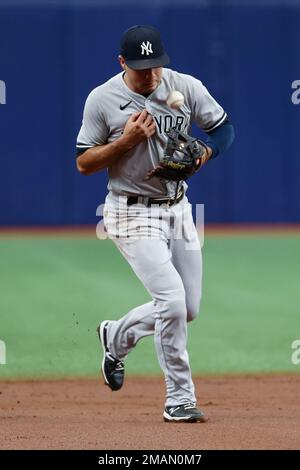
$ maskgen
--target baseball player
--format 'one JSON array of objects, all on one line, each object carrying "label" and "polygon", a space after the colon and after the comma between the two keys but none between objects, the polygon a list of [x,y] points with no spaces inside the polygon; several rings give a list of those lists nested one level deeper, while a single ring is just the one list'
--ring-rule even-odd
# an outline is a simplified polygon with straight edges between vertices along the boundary
[{"label": "baseball player", "polygon": [[[187,323],[197,316],[201,297],[202,265],[200,245],[186,193],[187,187],[186,179],[194,174],[209,160],[216,157],[230,146],[234,137],[234,130],[225,112],[199,80],[193,77],[164,67],[169,63],[159,32],[151,26],[132,26],[123,33],[119,61],[122,71],[92,91],[88,97],[85,105],[82,125],[77,140],[77,167],[80,172],[87,175],[107,168],[109,177],[108,192],[105,203],[104,222],[108,234],[150,294],[152,300],[133,309],[116,321],[104,320],[97,329],[103,350],[102,371],[105,383],[113,390],[120,390],[124,380],[124,360],[141,338],[153,335],[158,359],[165,377],[166,387],[166,399],[163,419],[169,422],[206,422],[208,417],[197,407],[187,348]],[[207,138],[205,143],[189,135],[192,121],[206,132]],[[174,91],[185,99],[172,108],[172,101],[168,100]]]}]

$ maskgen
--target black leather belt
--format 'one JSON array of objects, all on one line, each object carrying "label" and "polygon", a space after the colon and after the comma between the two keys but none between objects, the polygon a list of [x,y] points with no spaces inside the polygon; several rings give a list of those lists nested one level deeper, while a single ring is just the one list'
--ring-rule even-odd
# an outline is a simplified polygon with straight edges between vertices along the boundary
[{"label": "black leather belt", "polygon": [[184,195],[184,191],[182,189],[178,194],[177,198],[170,199],[166,198],[162,199],[150,198],[146,196],[129,196],[127,199],[127,204],[128,206],[140,203],[144,204],[146,207],[150,207],[152,205],[160,205],[165,204],[169,207],[173,206],[173,205],[178,203],[183,199]]}]

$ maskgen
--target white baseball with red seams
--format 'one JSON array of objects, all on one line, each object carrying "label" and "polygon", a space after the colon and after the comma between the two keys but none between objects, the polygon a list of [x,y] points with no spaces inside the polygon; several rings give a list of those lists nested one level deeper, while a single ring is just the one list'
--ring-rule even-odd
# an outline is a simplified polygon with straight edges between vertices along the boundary
[{"label": "white baseball with red seams", "polygon": [[166,102],[169,107],[175,109],[180,109],[184,104],[184,97],[182,93],[180,91],[174,90],[169,95]]}]

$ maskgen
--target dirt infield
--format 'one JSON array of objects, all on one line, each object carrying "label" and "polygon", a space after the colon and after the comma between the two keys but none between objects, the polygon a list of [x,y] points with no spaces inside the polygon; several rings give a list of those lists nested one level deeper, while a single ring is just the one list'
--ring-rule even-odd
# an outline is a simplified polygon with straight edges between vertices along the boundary
[{"label": "dirt infield", "polygon": [[118,392],[112,392],[99,381],[91,380],[0,382],[0,449],[7,449],[144,449],[165,450],[184,449],[299,449],[300,445],[300,374],[293,375],[228,377],[195,379],[201,408],[210,416],[209,423],[177,424],[162,422],[162,415],[165,391],[163,379],[127,379],[123,389]]}]

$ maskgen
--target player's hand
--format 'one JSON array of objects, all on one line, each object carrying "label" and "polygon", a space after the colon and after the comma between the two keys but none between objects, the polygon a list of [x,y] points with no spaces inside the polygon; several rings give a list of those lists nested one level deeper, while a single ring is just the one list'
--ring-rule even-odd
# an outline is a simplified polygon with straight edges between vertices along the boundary
[{"label": "player's hand", "polygon": [[155,133],[156,129],[155,121],[154,121],[152,116],[144,109],[142,112],[135,113],[129,117],[124,128],[123,136],[130,140],[133,145],[137,145],[144,140],[151,137]]},{"label": "player's hand", "polygon": [[207,149],[206,147],[205,152],[199,160],[199,169],[209,160],[212,154],[212,150],[211,148],[207,146]]}]

